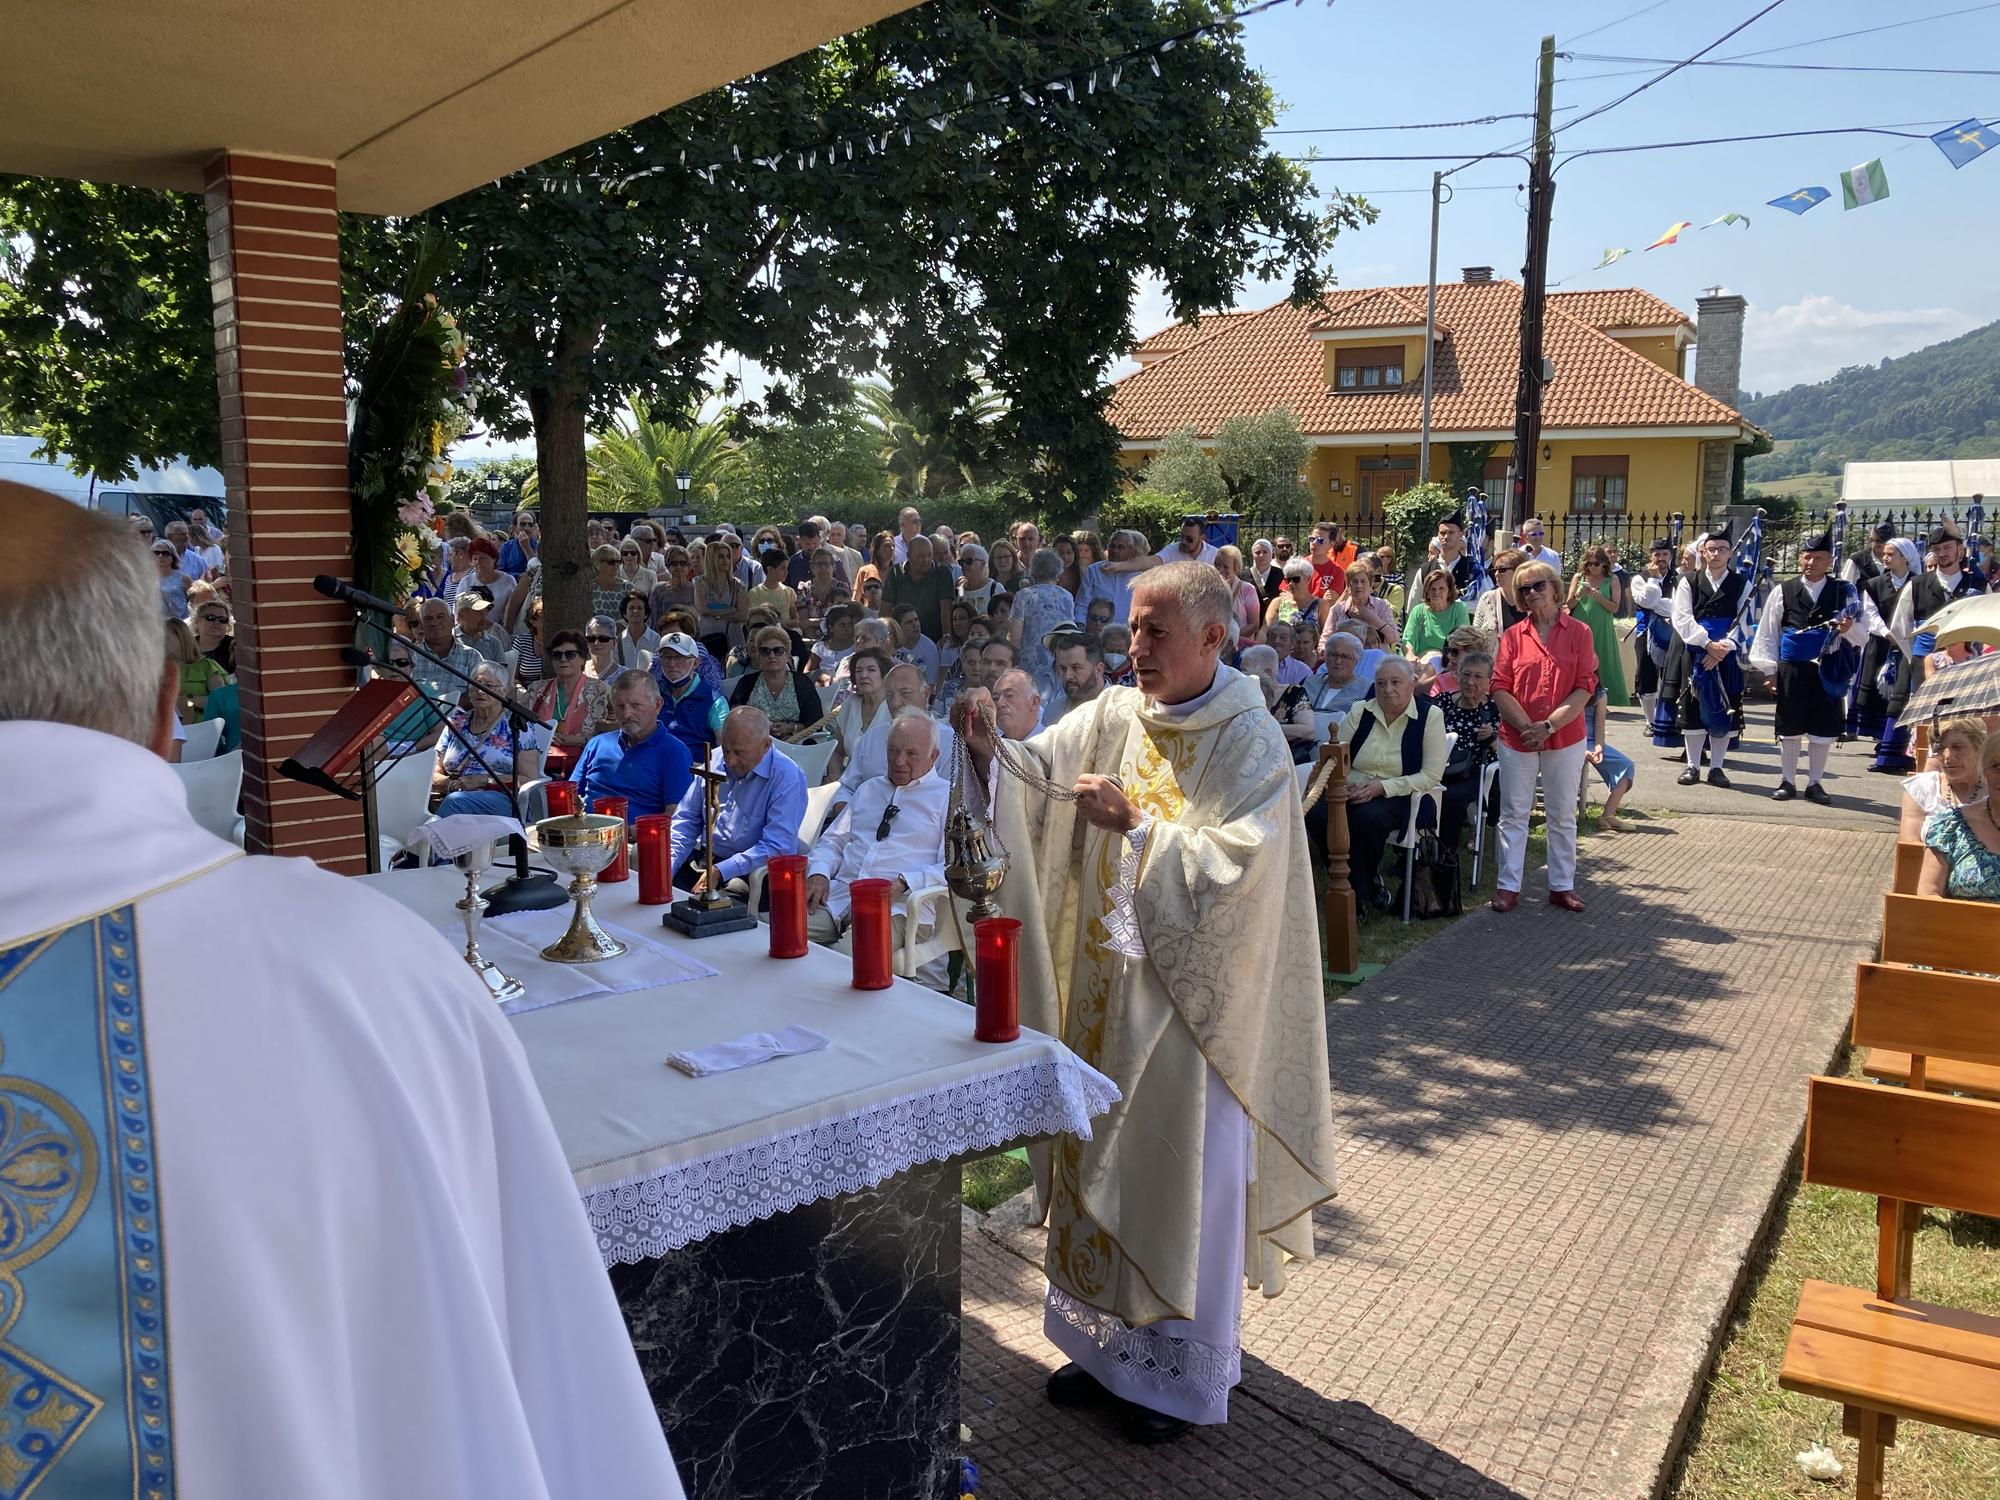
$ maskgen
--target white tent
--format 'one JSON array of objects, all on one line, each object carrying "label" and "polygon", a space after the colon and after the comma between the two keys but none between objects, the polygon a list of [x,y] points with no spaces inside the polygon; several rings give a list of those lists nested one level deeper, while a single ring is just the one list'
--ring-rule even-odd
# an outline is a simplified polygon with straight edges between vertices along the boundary
[{"label": "white tent", "polygon": [[1987,497],[1989,508],[2000,503],[2000,459],[1966,459],[1962,460],[1850,462],[1844,466],[1841,495],[1852,511],[1863,509],[1941,508],[1966,505],[1975,494]]}]

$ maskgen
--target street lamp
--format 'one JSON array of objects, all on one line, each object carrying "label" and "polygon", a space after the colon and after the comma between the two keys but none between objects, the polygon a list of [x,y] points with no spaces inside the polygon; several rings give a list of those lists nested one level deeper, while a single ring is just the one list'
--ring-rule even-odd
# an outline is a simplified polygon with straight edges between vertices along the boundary
[{"label": "street lamp", "polygon": [[484,487],[491,498],[496,497],[505,486],[504,482],[496,471],[489,470],[484,481]]},{"label": "street lamp", "polygon": [[690,471],[684,467],[676,472],[676,482],[684,503],[691,486],[692,478]]}]

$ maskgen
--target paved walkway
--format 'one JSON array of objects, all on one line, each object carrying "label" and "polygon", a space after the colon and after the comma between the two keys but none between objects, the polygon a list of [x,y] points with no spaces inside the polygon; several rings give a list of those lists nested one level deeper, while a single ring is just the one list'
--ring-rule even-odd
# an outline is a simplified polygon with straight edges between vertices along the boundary
[{"label": "paved walkway", "polygon": [[[1039,1233],[995,1220],[965,1236],[964,1412],[986,1500],[1184,1495],[1472,1500],[1579,1497],[1638,1500],[1655,1493],[1803,1124],[1803,1079],[1834,1055],[1849,1005],[1850,965],[1873,938],[1894,829],[1878,811],[1869,831],[1692,815],[1587,842],[1580,887],[1591,905],[1582,920],[1547,909],[1535,878],[1516,914],[1476,913],[1328,1007],[1344,1191],[1318,1218],[1319,1257],[1278,1300],[1245,1305],[1244,1374],[1227,1427],[1199,1430],[1160,1450],[1128,1448],[1098,1415],[1049,1408],[1040,1383],[1058,1359],[1040,1334]],[[1761,801],[1755,818],[1788,810]]]}]

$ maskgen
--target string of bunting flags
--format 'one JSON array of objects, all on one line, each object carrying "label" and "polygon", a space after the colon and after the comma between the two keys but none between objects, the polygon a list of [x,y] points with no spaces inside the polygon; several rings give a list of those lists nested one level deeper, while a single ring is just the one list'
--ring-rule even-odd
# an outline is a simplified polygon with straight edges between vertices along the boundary
[{"label": "string of bunting flags", "polygon": [[[1955,171],[2000,146],[2000,127],[1972,117],[1924,137],[1936,145]],[[1840,173],[1839,183],[1843,212],[1881,202],[1891,195],[1884,162],[1879,156]],[[1767,205],[1799,217],[1833,196],[1831,189],[1821,185],[1808,185],[1767,201]],[[1649,251],[1676,244],[1684,232],[1694,227],[1692,221],[1676,221],[1642,250]],[[1700,226],[1700,230],[1733,225],[1749,228],[1752,220],[1745,214],[1730,210]],[[1607,247],[1592,271],[1605,269],[1633,252],[1628,247]]]},{"label": "string of bunting flags", "polygon": [[621,193],[637,180],[669,171],[688,171],[712,184],[722,172],[748,167],[765,171],[809,171],[887,154],[898,140],[908,147],[918,129],[945,130],[960,116],[996,104],[1019,103],[1029,110],[1060,94],[1067,102],[1129,88],[1128,71],[1158,80],[1163,74],[1160,58],[1183,43],[1215,31],[1225,31],[1254,16],[1287,6],[1301,7],[1306,0],[1264,0],[1230,9],[1225,0],[1224,13],[1217,19],[1098,60],[1088,66],[1032,84],[1012,85],[980,93],[971,82],[962,83],[962,99],[948,107],[820,140],[809,146],[760,154],[732,145],[728,154],[691,167],[684,148],[673,165],[665,163],[616,177],[536,176],[529,180],[544,193],[579,195],[594,188],[609,194]]}]

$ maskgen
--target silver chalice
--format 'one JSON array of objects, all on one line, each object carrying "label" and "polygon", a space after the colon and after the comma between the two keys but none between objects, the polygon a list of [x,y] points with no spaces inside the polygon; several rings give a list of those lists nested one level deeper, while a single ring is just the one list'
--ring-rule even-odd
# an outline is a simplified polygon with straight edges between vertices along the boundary
[{"label": "silver chalice", "polygon": [[523,983],[508,975],[481,954],[477,942],[477,929],[488,904],[479,892],[480,879],[494,863],[492,840],[482,840],[472,848],[457,856],[453,862],[466,876],[466,895],[454,905],[464,916],[466,939],[464,960],[482,982],[496,1002],[503,1003],[522,998],[526,992]]},{"label": "silver chalice", "polygon": [[558,962],[578,964],[598,962],[619,956],[627,950],[625,945],[609,936],[594,918],[590,906],[597,886],[596,873],[613,862],[627,839],[627,826],[623,817],[594,814],[575,814],[541,820],[535,825],[541,858],[557,870],[572,874],[569,889],[575,908],[567,931],[555,943],[541,950],[543,958]]}]

